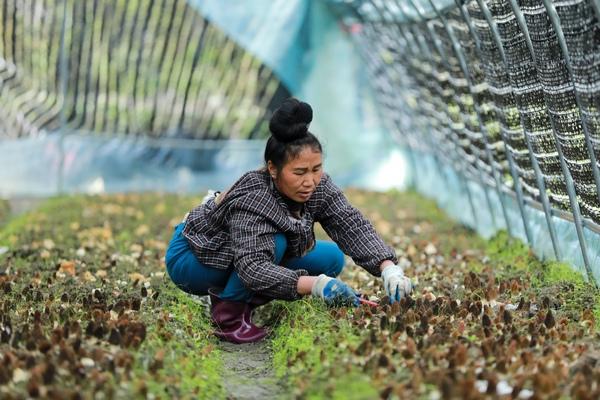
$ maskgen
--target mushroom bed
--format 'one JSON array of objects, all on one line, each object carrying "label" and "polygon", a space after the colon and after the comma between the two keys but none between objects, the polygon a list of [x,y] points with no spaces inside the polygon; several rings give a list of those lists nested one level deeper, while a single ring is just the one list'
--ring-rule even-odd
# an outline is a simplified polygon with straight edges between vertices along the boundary
[{"label": "mushroom bed", "polygon": [[[537,260],[524,245],[502,233],[487,241],[449,219],[434,203],[412,192],[375,193],[348,189],[348,199],[369,218],[386,241],[394,246],[405,270],[417,287],[412,296],[389,306],[380,281],[349,261],[340,278],[380,305],[355,308],[329,308],[311,298],[295,302],[274,301],[258,310],[257,321],[270,325],[272,332],[264,343],[272,355],[263,358],[275,374],[278,396],[301,398],[600,398],[600,343],[597,332],[600,320],[600,295],[596,288],[565,265]],[[223,346],[212,336],[205,303],[176,289],[165,273],[163,258],[173,227],[202,197],[153,194],[60,197],[52,199],[27,214],[0,219],[0,325],[0,398],[226,398],[229,384],[224,380]],[[244,350],[234,355],[244,358]]]}]

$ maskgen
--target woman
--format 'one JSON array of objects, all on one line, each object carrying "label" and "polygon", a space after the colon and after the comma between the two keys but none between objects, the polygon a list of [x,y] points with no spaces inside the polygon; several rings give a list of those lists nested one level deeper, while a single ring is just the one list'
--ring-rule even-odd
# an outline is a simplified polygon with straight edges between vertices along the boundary
[{"label": "woman", "polygon": [[[267,331],[254,325],[251,320],[252,309],[272,299],[296,300],[309,293],[329,304],[357,305],[359,301],[354,290],[337,278],[344,265],[344,253],[373,275],[382,276],[385,288],[393,303],[411,292],[412,285],[397,262],[394,250],[385,244],[362,214],[350,205],[342,192],[323,171],[321,143],[307,128],[312,119],[312,108],[306,103],[290,97],[273,113],[269,127],[272,135],[267,142],[264,155],[266,168],[245,173],[227,192],[209,194],[200,205],[192,210],[177,227],[166,254],[166,262],[169,275],[176,285],[188,293],[211,296],[211,320],[217,327],[215,334],[222,339],[237,343],[255,342],[266,336]],[[318,221],[334,242],[315,241],[313,226]]]}]

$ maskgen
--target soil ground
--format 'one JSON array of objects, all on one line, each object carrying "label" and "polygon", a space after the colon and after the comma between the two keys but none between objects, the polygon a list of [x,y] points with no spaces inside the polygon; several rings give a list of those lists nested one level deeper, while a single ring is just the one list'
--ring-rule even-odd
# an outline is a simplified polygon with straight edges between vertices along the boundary
[{"label": "soil ground", "polygon": [[212,335],[204,298],[201,302],[174,286],[165,272],[163,257],[174,226],[200,198],[150,194],[63,197],[50,199],[31,210],[33,203],[12,203],[11,208],[20,212],[0,224],[0,368],[0,397],[4,399],[41,398],[206,398],[342,398],[347,399],[458,398],[477,399],[596,398],[600,397],[599,291],[565,265],[537,260],[524,245],[501,233],[488,242],[450,220],[433,203],[414,193],[347,191],[350,202],[366,214],[386,242],[392,245],[417,288],[411,297],[389,306],[381,282],[349,260],[341,278],[369,297],[381,302],[379,307],[327,308],[314,298],[293,302],[273,302],[261,308],[258,320],[272,328],[272,334],[261,344],[238,346],[220,342]]},{"label": "soil ground", "polygon": [[248,400],[255,399],[285,399],[284,386],[282,380],[276,377],[272,365],[272,352],[268,340],[259,343],[238,345],[224,342],[219,345],[221,351],[224,367],[223,381],[228,397],[232,399]]}]

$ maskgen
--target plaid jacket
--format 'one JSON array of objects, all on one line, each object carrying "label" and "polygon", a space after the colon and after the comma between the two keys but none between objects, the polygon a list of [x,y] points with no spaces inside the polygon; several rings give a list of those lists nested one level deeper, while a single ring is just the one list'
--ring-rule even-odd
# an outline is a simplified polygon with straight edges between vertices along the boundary
[{"label": "plaid jacket", "polygon": [[292,216],[289,203],[276,189],[266,170],[246,172],[229,190],[215,201],[215,196],[190,211],[183,232],[197,258],[205,265],[220,269],[226,269],[233,265],[247,289],[276,298],[285,299],[298,299],[297,284],[299,276],[308,274],[306,270],[291,270],[275,264],[275,233],[284,233],[288,242],[286,256],[297,257],[304,255],[314,247],[315,240],[313,227],[315,222],[319,222],[330,237],[338,244],[342,251],[373,275],[380,276],[379,263],[388,259],[397,262],[394,250],[383,242],[371,224],[357,209],[350,205],[343,193],[331,180],[326,173],[308,201],[304,205],[304,212],[299,219]]}]

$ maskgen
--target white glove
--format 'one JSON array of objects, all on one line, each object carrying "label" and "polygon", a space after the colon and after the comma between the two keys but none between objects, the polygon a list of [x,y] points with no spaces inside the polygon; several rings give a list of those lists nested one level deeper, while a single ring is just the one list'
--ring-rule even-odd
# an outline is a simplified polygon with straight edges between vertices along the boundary
[{"label": "white glove", "polygon": [[329,277],[324,274],[320,274],[313,285],[311,292],[313,296],[322,298],[328,305],[348,305],[359,306],[359,298],[355,291],[349,286],[340,280],[338,279]]},{"label": "white glove", "polygon": [[390,302],[393,303],[410,294],[413,286],[411,280],[405,276],[401,267],[397,265],[390,265],[383,270],[381,275],[383,279],[384,286],[387,294],[390,298]]}]

